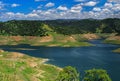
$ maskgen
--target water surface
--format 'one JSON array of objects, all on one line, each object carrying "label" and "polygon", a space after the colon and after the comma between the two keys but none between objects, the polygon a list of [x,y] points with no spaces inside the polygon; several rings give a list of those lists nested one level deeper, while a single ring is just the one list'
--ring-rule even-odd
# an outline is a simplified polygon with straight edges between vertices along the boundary
[{"label": "water surface", "polygon": [[68,65],[76,67],[81,73],[82,75],[80,76],[84,76],[83,75],[84,70],[86,70],[94,68],[101,68],[107,70],[111,77],[113,81],[120,81],[120,54],[114,53],[111,51],[120,47],[120,46],[116,45],[108,44],[101,43],[103,42],[100,40],[93,40],[88,42],[95,44],[95,46],[85,47],[66,47],[68,48],[62,47],[46,47],[36,46],[32,46],[25,44],[11,46],[5,45],[1,45],[0,48],[1,49],[8,51],[11,51],[24,53],[28,55],[40,58],[46,58],[50,59],[50,61],[46,63],[48,63],[56,65],[60,67],[68,66]]}]

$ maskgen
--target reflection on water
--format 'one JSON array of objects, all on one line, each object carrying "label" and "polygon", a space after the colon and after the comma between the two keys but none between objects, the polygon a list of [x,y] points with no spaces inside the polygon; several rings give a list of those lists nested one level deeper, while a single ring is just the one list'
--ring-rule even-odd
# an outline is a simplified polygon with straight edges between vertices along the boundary
[{"label": "reflection on water", "polygon": [[11,46],[7,45],[1,45],[0,48],[1,49],[8,51],[11,51],[23,53],[32,56],[36,57],[47,58],[51,60],[47,63],[49,63],[62,67],[70,65],[76,67],[82,74],[84,70],[85,70],[93,68],[101,68],[106,69],[109,73],[113,80],[114,81],[120,81],[120,76],[119,78],[120,72],[120,54],[114,53],[111,51],[120,47],[120,46],[108,44],[103,44],[101,40],[93,40],[89,42],[95,44],[95,46],[85,47],[75,47],[77,48],[70,47],[64,48],[66,47],[50,47],[36,46],[32,46],[25,44]]}]

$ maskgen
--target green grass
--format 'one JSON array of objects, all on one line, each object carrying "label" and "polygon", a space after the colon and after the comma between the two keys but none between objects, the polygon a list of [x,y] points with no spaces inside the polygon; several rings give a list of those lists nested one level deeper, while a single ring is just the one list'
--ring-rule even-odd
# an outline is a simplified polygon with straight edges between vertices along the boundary
[{"label": "green grass", "polygon": [[[17,80],[22,81],[37,81],[35,80],[40,81],[54,81],[54,78],[55,80],[57,74],[58,74],[60,70],[59,71],[58,67],[52,65],[44,64],[43,61],[45,59],[32,57],[31,56],[23,55],[23,57],[19,57],[15,58],[15,56],[13,59],[12,55],[13,57],[12,53],[13,54],[12,52],[7,52],[3,51],[5,52],[0,52],[0,55],[3,55],[1,56],[0,57],[0,81],[19,81]],[[31,64],[38,64],[35,67],[31,66]]]},{"label": "green grass", "polygon": [[[39,43],[40,45],[45,46],[54,46],[67,47],[72,47],[85,46],[90,46],[93,45],[89,43],[84,41],[88,40],[84,38],[83,39],[82,35],[78,34],[69,36],[70,35],[55,34],[57,33],[52,32],[48,33],[53,37],[53,41],[49,42]],[[71,36],[75,41],[71,40],[70,39]]]},{"label": "green grass", "polygon": [[87,42],[48,42],[46,43],[42,43],[39,45],[44,46],[53,46],[66,47],[74,47],[87,46],[91,46],[93,45]]},{"label": "green grass", "polygon": [[24,62],[20,62],[22,61],[18,62],[20,61],[16,62],[15,66],[16,64],[16,67],[20,68],[18,67],[24,66],[27,64]]},{"label": "green grass", "polygon": [[113,52],[120,53],[120,48],[119,48],[115,50],[113,50]]},{"label": "green grass", "polygon": [[104,43],[116,44],[120,44],[120,40],[105,40]]},{"label": "green grass", "polygon": [[[45,71],[43,74],[43,76],[48,77],[46,78],[41,79],[41,81],[54,81],[58,74],[59,72],[57,70],[59,70],[55,68],[57,67],[55,67],[50,65],[47,65],[39,67]],[[58,72],[57,74],[56,71]],[[51,67],[52,67],[52,68],[51,69]],[[53,76],[53,74],[54,74],[54,75]],[[51,77],[51,75],[52,75],[52,76]]]},{"label": "green grass", "polygon": [[[73,35],[69,36],[67,35],[57,34],[53,32],[49,32],[49,33],[51,37],[51,41],[45,42],[40,42],[42,38],[43,37],[34,37],[30,36],[32,37],[28,36],[0,36],[0,45],[14,45],[23,44],[27,44],[35,46],[53,46],[68,47],[74,47],[78,46],[76,47],[81,46],[91,46],[91,44],[87,42],[84,42],[87,40],[81,36],[83,35]],[[45,40],[47,40],[46,38]]]},{"label": "green grass", "polygon": [[6,74],[13,73],[15,72],[15,68],[13,67],[9,67],[12,66],[13,66],[13,62],[9,61],[6,61],[0,60],[0,66],[1,64],[0,71],[1,72],[2,72]]}]

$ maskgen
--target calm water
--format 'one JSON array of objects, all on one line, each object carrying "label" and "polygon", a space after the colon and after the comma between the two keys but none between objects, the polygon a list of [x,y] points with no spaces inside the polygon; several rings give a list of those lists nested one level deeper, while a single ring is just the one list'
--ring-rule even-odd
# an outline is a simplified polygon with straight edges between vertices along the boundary
[{"label": "calm water", "polygon": [[[72,47],[68,48],[60,47],[45,47],[35,46],[25,45],[9,46],[0,46],[0,50],[1,49],[9,51],[14,51],[24,53],[31,56],[38,57],[46,58],[50,59],[50,61],[46,63],[50,63],[56,65],[60,67],[62,67],[70,65],[75,67],[80,71],[82,75],[80,76],[84,76],[83,75],[84,70],[86,70],[94,68],[101,68],[107,70],[111,77],[113,81],[120,81],[120,54],[114,53],[111,51],[113,50],[119,47],[120,47],[120,46],[108,44],[103,44],[101,40],[93,40],[89,42],[95,44],[95,46],[85,47],[78,47],[74,48]],[[25,50],[21,50],[21,48],[27,49]],[[34,50],[29,50],[29,49],[33,49]]]}]

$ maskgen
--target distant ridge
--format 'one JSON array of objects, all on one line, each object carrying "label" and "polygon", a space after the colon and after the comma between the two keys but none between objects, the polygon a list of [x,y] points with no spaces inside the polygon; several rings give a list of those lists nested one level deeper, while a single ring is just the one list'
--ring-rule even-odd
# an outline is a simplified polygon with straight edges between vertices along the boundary
[{"label": "distant ridge", "polygon": [[[68,35],[76,34],[93,33],[120,33],[120,19],[118,18],[109,18],[101,20],[93,19],[89,18],[91,19],[64,19],[48,20],[43,20],[45,21],[41,20],[12,20],[4,22],[0,22],[0,34],[15,35],[21,35],[26,36],[30,35],[35,36],[44,36],[48,35],[48,31],[49,32],[47,29],[48,29],[52,29],[53,31],[51,32],[55,32],[59,34]],[[45,27],[43,26],[48,26],[46,30]]]}]

